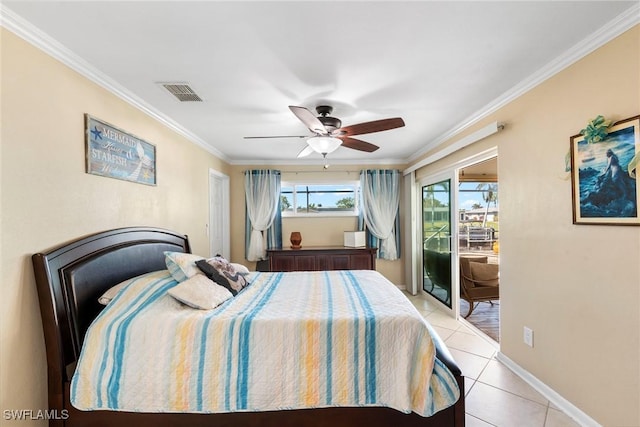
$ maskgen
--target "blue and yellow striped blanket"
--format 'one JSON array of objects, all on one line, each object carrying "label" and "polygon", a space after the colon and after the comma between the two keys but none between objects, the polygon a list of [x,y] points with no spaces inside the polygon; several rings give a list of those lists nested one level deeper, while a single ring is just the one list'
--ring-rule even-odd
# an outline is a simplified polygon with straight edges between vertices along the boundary
[{"label": "blue and yellow striped blanket", "polygon": [[424,320],[399,289],[375,271],[294,272],[290,273],[253,273],[248,287],[237,296],[211,311],[194,310],[177,302],[165,292],[177,284],[166,270],[143,276],[124,289],[103,311],[88,330],[71,389],[71,403],[80,410],[111,410],[153,412],[212,412],[257,411],[340,406],[384,406],[428,416],[453,404],[460,396],[454,376],[435,357],[435,349]]}]

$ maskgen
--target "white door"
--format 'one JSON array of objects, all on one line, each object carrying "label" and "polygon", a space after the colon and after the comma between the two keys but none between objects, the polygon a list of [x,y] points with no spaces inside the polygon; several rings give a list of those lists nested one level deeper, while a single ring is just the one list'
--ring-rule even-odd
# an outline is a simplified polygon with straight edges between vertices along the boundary
[{"label": "white door", "polygon": [[230,259],[230,248],[229,219],[230,215],[229,196],[229,177],[217,171],[210,169],[209,180],[209,228],[210,250],[211,257],[219,254],[223,256],[227,259]]}]

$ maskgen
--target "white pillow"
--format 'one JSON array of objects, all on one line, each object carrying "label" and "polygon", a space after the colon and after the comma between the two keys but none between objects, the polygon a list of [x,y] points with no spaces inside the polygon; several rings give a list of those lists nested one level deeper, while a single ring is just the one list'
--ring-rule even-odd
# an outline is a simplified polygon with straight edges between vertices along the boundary
[{"label": "white pillow", "polygon": [[167,268],[176,281],[182,282],[197,274],[203,274],[199,268],[194,263],[200,259],[204,259],[204,257],[188,253],[165,251],[165,261]]},{"label": "white pillow", "polygon": [[98,298],[98,302],[103,305],[109,304],[120,292],[125,290],[125,288],[131,285],[133,290],[131,295],[135,295],[134,292],[141,292],[146,289],[147,285],[161,279],[168,279],[172,277],[170,273],[166,270],[160,270],[156,271],[150,271],[123,281],[109,288]]},{"label": "white pillow", "polygon": [[198,309],[209,310],[214,308],[221,304],[233,296],[230,291],[212,281],[202,274],[197,274],[173,287],[167,293],[179,301],[191,307]]},{"label": "white pillow", "polygon": [[250,273],[250,271],[245,265],[237,263],[230,263],[231,266],[235,268],[235,269],[239,274],[246,275]]},{"label": "white pillow", "polygon": [[117,294],[123,287],[130,283],[130,279],[126,281],[122,282],[110,288],[103,294],[99,297],[98,302],[101,304],[106,306]]},{"label": "white pillow", "polygon": [[148,273],[145,273],[141,275],[128,279],[110,288],[105,292],[98,298],[98,302],[103,305],[109,304],[114,297],[126,286],[135,281],[149,275],[156,273],[157,272],[152,272]]}]

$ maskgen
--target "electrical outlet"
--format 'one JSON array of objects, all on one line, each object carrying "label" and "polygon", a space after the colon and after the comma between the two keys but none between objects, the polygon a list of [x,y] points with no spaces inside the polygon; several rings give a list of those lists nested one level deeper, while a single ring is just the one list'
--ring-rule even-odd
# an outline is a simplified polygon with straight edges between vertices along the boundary
[{"label": "electrical outlet", "polygon": [[523,339],[525,344],[531,347],[533,347],[533,330],[530,328],[525,326],[524,329]]}]

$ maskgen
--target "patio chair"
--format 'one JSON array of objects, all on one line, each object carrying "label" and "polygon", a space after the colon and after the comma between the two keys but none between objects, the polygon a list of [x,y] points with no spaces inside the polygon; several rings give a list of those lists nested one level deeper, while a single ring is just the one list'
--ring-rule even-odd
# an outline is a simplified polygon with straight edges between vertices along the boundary
[{"label": "patio chair", "polygon": [[461,298],[465,300],[469,303],[469,311],[462,317],[466,318],[471,315],[478,302],[490,302],[493,306],[493,301],[499,300],[499,268],[498,264],[488,264],[486,256],[464,256],[460,258],[460,282]]}]

